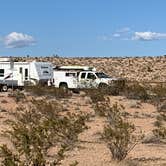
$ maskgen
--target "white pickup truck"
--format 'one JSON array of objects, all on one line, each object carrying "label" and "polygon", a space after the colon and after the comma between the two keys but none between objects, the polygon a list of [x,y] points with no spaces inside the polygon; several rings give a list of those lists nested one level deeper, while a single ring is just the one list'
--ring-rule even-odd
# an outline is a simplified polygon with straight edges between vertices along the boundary
[{"label": "white pickup truck", "polygon": [[53,85],[58,88],[78,89],[100,88],[111,86],[113,86],[116,82],[121,81],[123,82],[123,79],[122,79],[111,77],[102,72],[97,72],[95,68],[86,66],[62,66],[60,67],[56,67],[54,68],[53,77]]}]

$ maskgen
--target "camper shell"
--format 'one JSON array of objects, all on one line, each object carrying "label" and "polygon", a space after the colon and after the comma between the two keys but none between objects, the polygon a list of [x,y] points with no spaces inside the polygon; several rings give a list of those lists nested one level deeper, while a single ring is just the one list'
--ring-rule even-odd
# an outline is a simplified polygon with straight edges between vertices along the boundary
[{"label": "camper shell", "polygon": [[3,86],[5,86],[5,89],[9,87],[22,87],[26,85],[35,85],[39,83],[46,84],[47,84],[48,80],[52,79],[53,75],[53,71],[52,64],[48,62],[38,62],[34,61],[30,62],[15,62],[9,58],[0,58],[0,88],[1,86],[3,91]]}]

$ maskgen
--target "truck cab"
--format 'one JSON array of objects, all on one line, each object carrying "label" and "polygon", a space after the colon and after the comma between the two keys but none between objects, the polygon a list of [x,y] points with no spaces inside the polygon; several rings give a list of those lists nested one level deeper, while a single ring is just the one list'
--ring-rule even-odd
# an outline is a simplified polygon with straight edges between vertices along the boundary
[{"label": "truck cab", "polygon": [[114,81],[119,80],[116,78],[111,77],[106,74],[102,72],[88,71],[84,71],[79,73],[78,82],[79,82],[78,85],[79,88],[101,88],[105,86],[106,88],[106,86],[110,86],[112,85]]}]

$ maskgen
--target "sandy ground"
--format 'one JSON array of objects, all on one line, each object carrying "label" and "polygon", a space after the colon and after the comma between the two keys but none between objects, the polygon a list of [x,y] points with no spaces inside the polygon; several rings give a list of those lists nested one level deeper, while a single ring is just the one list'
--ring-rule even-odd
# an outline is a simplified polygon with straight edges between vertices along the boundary
[{"label": "sandy ground", "polygon": [[[69,99],[64,99],[60,101],[63,105],[63,106],[72,112],[87,112],[91,114],[91,118],[87,123],[88,129],[79,135],[79,142],[77,146],[73,150],[66,153],[66,156],[61,165],[63,166],[67,166],[77,161],[79,166],[101,166],[128,165],[133,166],[131,165],[150,166],[166,166],[166,144],[144,144],[140,142],[136,145],[134,149],[129,153],[125,161],[120,163],[116,163],[111,160],[111,154],[108,148],[106,143],[101,139],[101,134],[104,126],[106,122],[105,118],[97,116],[94,111],[90,99],[86,96],[82,94],[75,94]],[[129,100],[124,97],[118,96],[110,96],[111,103],[117,102],[121,104],[125,107],[125,111],[129,113],[128,117],[131,122],[135,124],[137,133],[138,132],[142,131],[146,136],[153,130],[154,126],[155,119],[157,115],[157,110],[153,105],[146,103],[142,103],[139,101]],[[9,140],[8,140],[2,135],[2,131],[9,127],[3,122],[6,120],[12,118],[8,113],[14,110],[17,106],[17,105],[14,99],[10,97],[8,97],[8,93],[1,93],[0,96],[0,135],[0,144],[7,144],[11,147],[12,146]],[[139,106],[139,108],[133,108],[133,106],[136,102]],[[128,162],[126,161],[130,161],[130,165]]]}]

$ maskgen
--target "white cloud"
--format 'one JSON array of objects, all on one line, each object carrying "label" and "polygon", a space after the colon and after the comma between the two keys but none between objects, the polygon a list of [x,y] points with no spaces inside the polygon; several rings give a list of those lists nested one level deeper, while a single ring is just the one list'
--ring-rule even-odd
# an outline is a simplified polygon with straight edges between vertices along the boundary
[{"label": "white cloud", "polygon": [[106,40],[111,40],[113,39],[109,36],[105,35],[97,37],[101,40],[108,41]]},{"label": "white cloud", "polygon": [[166,33],[159,33],[147,31],[148,32],[135,32],[133,38],[132,36],[132,40],[138,40],[149,41],[162,39],[166,39]]},{"label": "white cloud", "polygon": [[128,27],[123,27],[125,28],[122,28],[116,31],[119,33],[126,33],[131,31],[132,30]]},{"label": "white cloud", "polygon": [[118,33],[116,33],[112,35],[114,36],[112,37],[118,37],[122,36]]},{"label": "white cloud", "polygon": [[34,45],[36,41],[35,40],[32,36],[26,34],[14,32],[11,33],[4,37],[4,43],[6,48],[20,48],[30,46],[30,45]]}]

